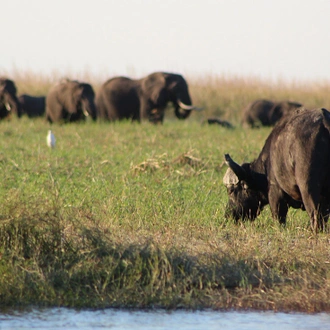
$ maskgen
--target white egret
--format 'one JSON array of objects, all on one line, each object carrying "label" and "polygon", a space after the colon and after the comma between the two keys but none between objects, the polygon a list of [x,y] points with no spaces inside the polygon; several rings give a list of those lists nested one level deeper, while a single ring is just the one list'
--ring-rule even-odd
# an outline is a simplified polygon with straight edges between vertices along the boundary
[{"label": "white egret", "polygon": [[50,148],[54,148],[55,146],[56,140],[54,135],[52,131],[50,130],[48,130],[47,140],[47,144]]}]

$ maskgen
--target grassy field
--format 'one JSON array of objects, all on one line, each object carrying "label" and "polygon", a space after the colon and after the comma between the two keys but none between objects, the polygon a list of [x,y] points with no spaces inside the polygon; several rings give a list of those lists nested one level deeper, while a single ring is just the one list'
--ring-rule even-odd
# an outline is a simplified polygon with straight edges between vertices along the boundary
[{"label": "grassy field", "polygon": [[[168,110],[164,125],[120,123],[87,123],[51,126],[58,143],[53,151],[46,146],[47,131],[50,127],[43,119],[31,120],[24,118],[0,122],[0,166],[2,175],[0,189],[2,204],[0,215],[0,307],[37,305],[46,306],[153,308],[204,308],[225,309],[229,308],[317,312],[330,310],[330,241],[328,233],[312,234],[306,213],[290,209],[287,227],[283,228],[273,221],[267,207],[256,221],[236,224],[224,218],[227,195],[222,180],[226,167],[223,161],[223,153],[229,153],[237,162],[250,161],[257,157],[271,129],[267,128],[256,130],[242,129],[239,124],[242,107],[251,100],[260,97],[297,100],[310,107],[330,105],[329,83],[304,85],[276,83],[270,84],[254,79],[207,77],[193,80],[190,89],[194,103],[206,107],[205,113],[195,113],[186,121],[176,121]],[[41,94],[46,92],[52,79],[30,75],[14,77],[20,93],[31,92],[32,87]],[[218,116],[231,122],[237,127],[232,130],[216,126],[201,125],[201,120],[211,116]],[[94,82],[96,90],[101,82]]]}]

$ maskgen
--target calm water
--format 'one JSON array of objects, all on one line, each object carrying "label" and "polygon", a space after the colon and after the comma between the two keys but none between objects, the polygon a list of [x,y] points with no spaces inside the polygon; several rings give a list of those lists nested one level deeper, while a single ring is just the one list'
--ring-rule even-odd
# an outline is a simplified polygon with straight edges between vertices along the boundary
[{"label": "calm water", "polygon": [[330,329],[330,314],[321,313],[312,315],[302,314],[291,314],[267,312],[226,312],[204,311],[191,312],[183,311],[175,311],[171,312],[159,311],[146,312],[142,311],[128,311],[107,309],[103,310],[89,311],[90,310],[77,311],[73,309],[59,308],[53,308],[51,309],[34,309],[27,312],[8,312],[0,314],[0,329],[82,329],[106,329],[163,330],[186,329],[209,330],[219,329],[224,330],[228,329],[235,330],[256,330],[260,329],[275,330],[294,330],[313,329],[317,330]]}]

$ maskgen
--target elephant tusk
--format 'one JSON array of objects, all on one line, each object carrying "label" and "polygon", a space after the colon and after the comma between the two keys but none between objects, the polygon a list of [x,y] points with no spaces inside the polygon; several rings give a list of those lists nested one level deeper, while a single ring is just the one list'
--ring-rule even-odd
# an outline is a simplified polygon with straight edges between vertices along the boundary
[{"label": "elephant tusk", "polygon": [[11,107],[9,103],[7,102],[4,104],[6,109],[8,110],[6,111],[11,111]]},{"label": "elephant tusk", "polygon": [[204,109],[202,108],[201,108],[191,105],[187,105],[182,102],[179,99],[177,102],[179,106],[181,109],[191,111],[191,110],[200,111]]},{"label": "elephant tusk", "polygon": [[84,109],[82,110],[85,117],[88,117],[89,115],[89,113]]},{"label": "elephant tusk", "polygon": [[202,111],[205,109],[202,107],[195,107],[194,110],[197,111]]}]

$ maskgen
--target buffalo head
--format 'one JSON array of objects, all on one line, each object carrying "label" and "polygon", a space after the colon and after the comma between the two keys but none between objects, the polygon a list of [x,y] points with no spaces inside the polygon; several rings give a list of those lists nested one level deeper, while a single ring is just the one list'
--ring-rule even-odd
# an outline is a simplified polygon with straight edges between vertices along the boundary
[{"label": "buffalo head", "polygon": [[244,219],[254,220],[260,213],[262,209],[267,203],[267,179],[265,175],[254,171],[251,168],[251,164],[246,163],[241,166],[232,160],[232,159],[227,153],[225,156],[225,161],[229,168],[227,170],[223,179],[223,182],[227,189],[229,199],[226,208],[225,216],[234,218],[235,220]]}]

